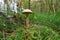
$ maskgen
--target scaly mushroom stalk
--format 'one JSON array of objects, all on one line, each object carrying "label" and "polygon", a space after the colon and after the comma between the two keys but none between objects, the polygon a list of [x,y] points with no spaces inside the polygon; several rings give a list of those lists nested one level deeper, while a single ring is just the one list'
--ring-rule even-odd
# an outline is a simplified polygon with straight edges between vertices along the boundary
[{"label": "scaly mushroom stalk", "polygon": [[24,9],[23,11],[23,15],[24,13],[26,15],[25,19],[26,23],[26,27],[25,28],[26,30],[25,37],[26,35],[25,40],[28,40],[29,33],[28,29],[29,31],[29,20],[28,15],[32,13],[32,11],[28,9]]}]

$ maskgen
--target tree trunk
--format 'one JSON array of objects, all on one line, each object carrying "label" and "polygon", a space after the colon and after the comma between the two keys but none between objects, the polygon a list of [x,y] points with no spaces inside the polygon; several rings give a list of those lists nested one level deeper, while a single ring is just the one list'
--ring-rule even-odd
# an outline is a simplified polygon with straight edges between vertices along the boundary
[{"label": "tree trunk", "polygon": [[29,10],[30,8],[30,1],[32,0],[29,0],[28,5]]}]

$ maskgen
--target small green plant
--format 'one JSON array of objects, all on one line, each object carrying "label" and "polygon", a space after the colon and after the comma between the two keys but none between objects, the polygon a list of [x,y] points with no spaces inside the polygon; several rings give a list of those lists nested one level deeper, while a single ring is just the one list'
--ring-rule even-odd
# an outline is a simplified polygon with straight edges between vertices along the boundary
[{"label": "small green plant", "polygon": [[[60,40],[60,38],[59,34],[53,31],[54,30],[46,26],[39,26],[34,24],[30,26],[29,31],[29,36],[28,40]],[[25,29],[22,27],[18,28],[17,28],[16,32],[11,35],[12,36],[7,36],[6,40],[24,40],[25,36]]]}]

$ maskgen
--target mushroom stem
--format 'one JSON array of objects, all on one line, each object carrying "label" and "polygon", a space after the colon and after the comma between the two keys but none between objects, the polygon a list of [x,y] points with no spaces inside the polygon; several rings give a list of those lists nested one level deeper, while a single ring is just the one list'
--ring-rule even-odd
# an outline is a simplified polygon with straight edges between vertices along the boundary
[{"label": "mushroom stem", "polygon": [[29,27],[29,21],[27,13],[26,16],[26,31],[25,36],[26,34],[26,40],[28,40],[29,32],[28,33]]}]

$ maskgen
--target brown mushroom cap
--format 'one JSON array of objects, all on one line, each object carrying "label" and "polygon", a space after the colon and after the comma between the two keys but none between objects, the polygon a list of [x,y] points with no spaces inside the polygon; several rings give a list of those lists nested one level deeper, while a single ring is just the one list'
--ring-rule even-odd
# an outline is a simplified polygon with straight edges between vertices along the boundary
[{"label": "brown mushroom cap", "polygon": [[22,14],[31,14],[32,12],[32,11],[28,9],[24,9],[22,12],[24,13]]}]

